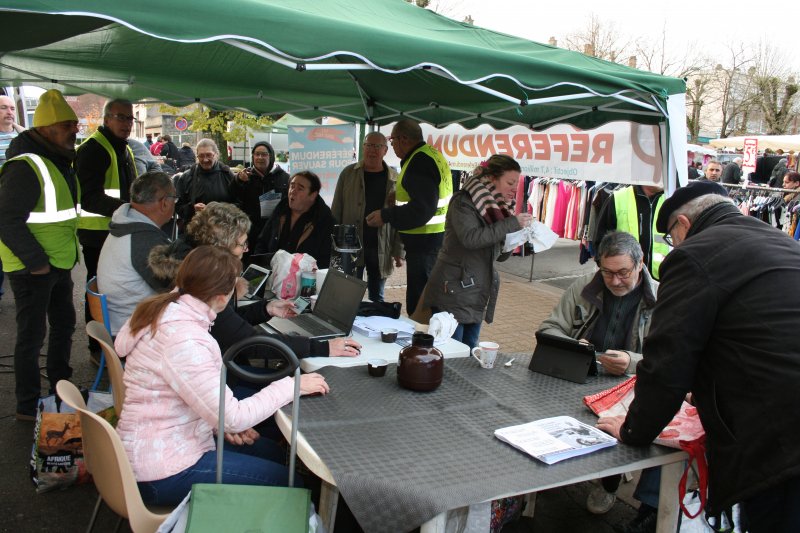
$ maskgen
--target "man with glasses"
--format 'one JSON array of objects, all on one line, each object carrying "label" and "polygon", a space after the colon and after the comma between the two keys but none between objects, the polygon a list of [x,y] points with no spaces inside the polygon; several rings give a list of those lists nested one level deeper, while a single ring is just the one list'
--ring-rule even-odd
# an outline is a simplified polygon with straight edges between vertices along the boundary
[{"label": "man with glasses", "polygon": [[366,270],[368,287],[368,298],[374,302],[383,302],[385,281],[392,273],[394,266],[402,266],[402,247],[396,230],[389,224],[385,224],[380,227],[372,227],[365,224],[365,214],[394,205],[395,187],[397,172],[383,161],[388,149],[387,141],[384,135],[379,132],[370,132],[364,139],[362,160],[344,168],[338,179],[331,208],[334,217],[341,224],[356,225],[363,250],[358,262],[358,276],[362,278]]},{"label": "man with glasses", "polygon": [[657,231],[655,224],[660,209],[665,199],[662,187],[653,186],[631,185],[618,190],[607,199],[600,212],[595,233],[595,249],[608,230],[624,231],[636,237],[641,246],[644,256],[644,264],[654,279],[659,279],[659,271],[660,265],[669,250],[663,239],[663,234]]},{"label": "man with glasses", "polygon": [[[637,364],[642,358],[642,346],[650,328],[652,312],[655,305],[658,285],[644,266],[642,249],[637,239],[628,233],[611,231],[600,241],[595,258],[599,268],[597,272],[584,275],[567,289],[550,315],[539,327],[540,332],[587,341],[595,346],[596,351],[603,352],[596,358],[605,372],[614,375],[635,374]],[[591,513],[600,514],[608,512],[615,502],[621,476],[610,476],[602,479],[601,485],[591,489],[586,506]],[[642,502],[640,522],[648,511],[653,516],[647,520],[655,524],[655,512],[658,506],[658,477],[648,471],[634,496]]]},{"label": "man with glasses", "polygon": [[649,445],[676,413],[690,391],[706,433],[706,453],[709,471],[707,511],[712,517],[739,502],[741,514],[740,532],[800,532],[800,394],[800,348],[797,312],[800,307],[800,247],[789,236],[755,218],[743,215],[728,197],[725,188],[712,182],[695,182],[676,190],[663,206],[656,225],[669,234],[675,247],[663,264],[659,297],[637,375],[634,399],[626,416],[601,418],[597,426],[630,445]]},{"label": "man with glasses", "polygon": [[390,139],[394,152],[401,160],[401,169],[396,186],[396,201],[394,205],[375,210],[367,215],[366,221],[369,226],[378,228],[388,223],[400,232],[406,255],[407,273],[406,305],[409,316],[413,314],[435,263],[443,241],[447,208],[453,192],[453,183],[449,165],[441,153],[425,142],[420,125],[411,119],[401,119],[394,125]]},{"label": "man with glasses", "polygon": [[72,269],[78,260],[78,244],[75,235],[77,224],[78,185],[73,167],[78,117],[58,90],[49,90],[42,94],[34,114],[33,129],[21,133],[12,141],[7,153],[9,159],[0,169],[0,257],[15,298],[17,331],[14,352],[16,420],[34,421],[41,388],[39,358],[47,333],[47,376],[52,388],[61,379],[69,379],[72,373],[70,362],[72,338],[76,321],[73,299]]},{"label": "man with glasses", "polygon": [[114,212],[109,227],[109,234],[101,250],[97,270],[98,291],[107,295],[111,334],[115,335],[143,299],[166,289],[168,283],[155,276],[148,262],[149,253],[155,246],[170,243],[169,237],[160,229],[172,218],[177,197],[172,181],[165,172],[156,171],[146,173],[135,179],[130,189],[130,202],[122,205]]},{"label": "man with glasses", "polygon": [[231,169],[219,161],[219,149],[217,145],[212,139],[204,138],[198,142],[195,148],[197,163],[174,178],[178,196],[176,211],[180,218],[181,233],[197,212],[202,211],[208,203],[215,202],[236,203],[233,187],[233,182],[236,178]]},{"label": "man with glasses", "polygon": [[[79,146],[76,161],[76,169],[81,188],[81,210],[78,228],[78,236],[83,250],[84,262],[87,273],[87,281],[96,275],[99,255],[108,233],[109,222],[115,210],[129,200],[129,189],[137,174],[134,155],[127,142],[132,130],[134,119],[131,101],[122,99],[115,99],[106,102],[103,109],[103,124]],[[90,338],[89,347],[93,361],[98,362],[100,348],[96,341]],[[85,317],[88,323],[91,319],[89,306],[85,305]]]},{"label": "man with glasses", "polygon": [[[268,142],[260,141],[253,145],[251,153],[252,159],[252,166],[240,171],[232,183],[231,190],[238,200],[241,208],[248,216],[251,222],[251,228],[247,238],[251,242],[256,243],[260,234],[270,217],[271,211],[280,200],[288,194],[290,175],[276,163],[274,149]],[[246,254],[243,260],[248,263],[249,254]]]}]

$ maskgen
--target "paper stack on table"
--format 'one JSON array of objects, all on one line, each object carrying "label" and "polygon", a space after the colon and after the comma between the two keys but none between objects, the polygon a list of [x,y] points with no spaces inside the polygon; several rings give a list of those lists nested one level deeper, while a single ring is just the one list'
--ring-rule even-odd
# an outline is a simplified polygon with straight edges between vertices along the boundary
[{"label": "paper stack on table", "polygon": [[398,338],[405,337],[410,337],[414,332],[414,324],[403,320],[380,316],[361,317],[357,316],[353,324],[353,331],[370,338],[380,337],[381,330],[392,328],[398,330]]},{"label": "paper stack on table", "polygon": [[605,433],[589,425],[567,416],[559,416],[495,430],[495,437],[531,455],[537,459],[549,465],[573,457],[593,452],[600,449],[616,445],[616,439]]}]

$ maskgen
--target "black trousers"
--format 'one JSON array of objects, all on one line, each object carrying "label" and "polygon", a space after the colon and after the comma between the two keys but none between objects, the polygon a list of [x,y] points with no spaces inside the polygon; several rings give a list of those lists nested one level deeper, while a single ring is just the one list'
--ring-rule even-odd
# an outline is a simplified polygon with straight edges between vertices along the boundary
[{"label": "black trousers", "polygon": [[49,325],[49,335],[46,366],[51,389],[60,379],[69,379],[73,373],[69,364],[73,333],[75,329],[76,315],[73,300],[73,284],[70,270],[58,269],[51,266],[50,273],[43,275],[33,275],[26,273],[8,273],[9,282],[15,297],[16,309],[17,338],[14,353],[14,364],[16,384],[17,413],[34,414],[41,391],[41,385],[38,360]]},{"label": "black trousers", "polygon": [[[97,268],[99,261],[99,256],[104,242],[109,232],[100,230],[88,230],[82,229],[77,231],[81,244],[86,272],[86,282],[97,275]],[[84,315],[87,325],[92,319],[90,309],[85,295],[84,297]],[[100,351],[100,344],[90,336],[89,341],[89,349],[92,351]]]},{"label": "black trousers", "polygon": [[415,311],[418,301],[426,285],[431,272],[435,264],[439,251],[439,247],[424,252],[420,251],[406,251],[407,283],[406,296],[406,309],[409,316]]}]

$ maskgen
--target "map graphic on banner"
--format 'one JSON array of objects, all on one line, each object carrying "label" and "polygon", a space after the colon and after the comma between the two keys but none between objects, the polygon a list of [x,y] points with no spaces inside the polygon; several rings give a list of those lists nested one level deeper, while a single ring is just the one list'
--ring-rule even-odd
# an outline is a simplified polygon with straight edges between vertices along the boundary
[{"label": "map graphic on banner", "polygon": [[[508,154],[519,162],[524,175],[622,183],[663,185],[662,153],[659,126],[650,126],[621,121],[609,123],[592,130],[581,130],[568,124],[560,124],[543,131],[535,131],[518,126],[497,130],[485,125],[468,131],[460,125],[451,125],[442,129],[436,129],[427,124],[421,124],[424,140],[443,153],[453,170],[471,171],[492,154]],[[399,166],[399,160],[391,149],[384,160],[390,165]],[[380,128],[387,137],[392,130],[391,125]]]},{"label": "map graphic on banner", "polygon": [[322,186],[321,195],[327,204],[331,206],[337,180],[341,172],[346,166],[355,162],[355,144],[356,130],[354,124],[305,126],[288,126],[288,139],[291,169],[293,174],[306,170],[313,172],[319,176]]}]

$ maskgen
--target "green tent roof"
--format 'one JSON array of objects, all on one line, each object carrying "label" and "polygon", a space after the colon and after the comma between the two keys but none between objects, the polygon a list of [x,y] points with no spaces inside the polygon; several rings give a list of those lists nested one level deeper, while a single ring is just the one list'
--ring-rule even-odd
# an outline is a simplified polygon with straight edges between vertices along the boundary
[{"label": "green tent roof", "polygon": [[456,121],[470,128],[486,122],[499,129],[516,123],[539,129],[564,121],[586,129],[616,119],[652,124],[664,121],[666,96],[685,92],[684,80],[661,76],[454,21],[399,0],[176,0],[166,3],[154,0],[0,0],[4,29],[0,38],[0,80],[60,88],[68,93],[89,93],[163,102],[179,106],[198,101],[217,109],[236,108],[262,114],[290,113],[307,119],[327,114],[347,120],[386,123],[405,115],[440,127]]}]

